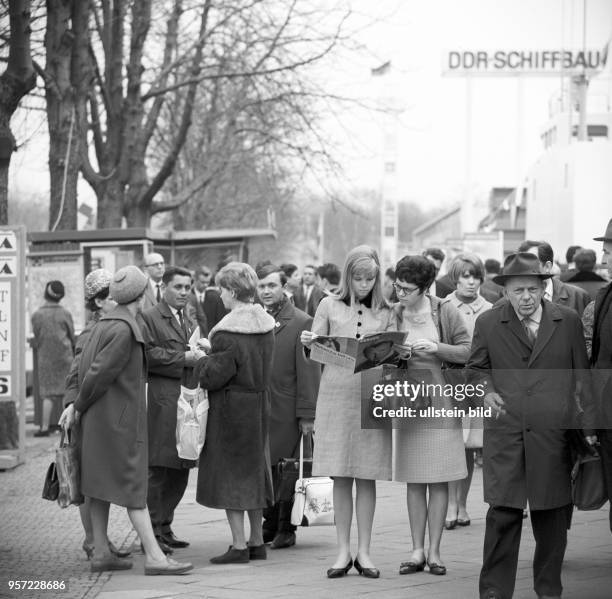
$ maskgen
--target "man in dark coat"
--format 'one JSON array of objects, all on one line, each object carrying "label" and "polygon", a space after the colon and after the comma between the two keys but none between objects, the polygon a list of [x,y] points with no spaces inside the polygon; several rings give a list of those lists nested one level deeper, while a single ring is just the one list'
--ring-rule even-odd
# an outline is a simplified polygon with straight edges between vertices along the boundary
[{"label": "man in dark coat", "polygon": [[590,249],[581,249],[576,253],[575,260],[577,271],[571,278],[567,279],[567,283],[581,288],[588,293],[591,300],[594,300],[599,290],[607,285],[607,281],[595,272],[596,261],[596,255],[594,251]]},{"label": "man in dark coat", "polygon": [[316,283],[317,269],[314,265],[310,264],[304,267],[302,278],[302,285],[296,291],[294,295],[294,303],[296,307],[311,316],[315,316],[314,315],[319,304],[325,295],[322,289]]},{"label": "man in dark coat", "polygon": [[[492,410],[493,418],[485,419],[483,454],[484,497],[490,506],[487,514],[482,567],[479,588],[481,599],[511,599],[514,590],[523,514],[528,500],[536,547],[533,566],[535,591],[539,597],[561,597],[561,569],[567,541],[567,531],[571,509],[570,473],[571,465],[566,427],[571,426],[571,411],[575,403],[575,393],[588,388],[588,362],[580,319],[575,311],[543,300],[545,282],[551,275],[542,272],[537,258],[529,253],[518,253],[507,257],[502,275],[493,280],[504,285],[506,298],[476,320],[471,354],[467,366],[473,376],[485,384],[484,406]],[[585,392],[582,401],[585,428],[593,424],[594,416],[590,396]]]},{"label": "man in dark coat", "polygon": [[[595,397],[598,404],[601,426],[598,435],[608,497],[611,501],[610,514],[610,528],[612,532],[612,282],[599,291],[595,301],[592,345],[591,362],[593,370],[593,380]],[[612,281],[612,218],[603,236],[594,239],[603,242],[603,262],[606,266]]]},{"label": "man in dark coat", "polygon": [[[306,359],[300,339],[301,331],[310,330],[312,318],[292,305],[283,291],[287,279],[280,267],[270,264],[257,270],[259,299],[268,313],[275,318],[275,348],[271,382],[270,452],[274,481],[278,484],[276,466],[280,459],[293,456],[301,434],[307,435],[313,431],[317,395],[320,377],[320,366],[316,363]],[[272,541],[271,548],[276,549],[289,547],[295,544],[295,527],[290,523],[291,503],[281,499],[272,507],[264,510],[264,542]],[[279,490],[275,489],[275,498]]]},{"label": "man in dark coat", "polygon": [[211,270],[206,266],[201,266],[196,271],[194,277],[194,284],[188,298],[188,313],[192,320],[195,320],[200,328],[200,333],[202,337],[207,337],[209,332],[227,313],[218,291],[210,286],[212,275]]},{"label": "man in dark coat", "polygon": [[185,269],[172,266],[167,268],[163,276],[163,297],[157,305],[142,313],[143,328],[148,364],[148,389],[149,473],[147,502],[155,534],[162,549],[187,547],[188,543],[177,538],[171,528],[175,510],[183,496],[188,482],[189,469],[195,466],[195,462],[179,458],[176,447],[177,404],[181,384],[192,387],[198,383],[192,383],[192,368],[200,356],[189,350],[188,342],[195,325],[184,312],[191,286],[191,274]]},{"label": "man in dark coat", "polygon": [[485,279],[481,285],[479,292],[486,300],[492,304],[495,304],[503,295],[503,288],[493,282],[493,278],[501,273],[501,265],[499,261],[495,259],[486,259],[484,263],[485,271]]},{"label": "man in dark coat", "polygon": [[[563,282],[554,276],[547,281],[544,293],[544,299],[551,301],[555,304],[568,307],[573,309],[581,316],[585,308],[591,300],[587,292],[580,288]],[[551,274],[554,263],[554,254],[551,245],[544,241],[534,241],[528,240],[519,245],[518,252],[530,252],[537,256],[540,263],[541,268],[544,273]]]}]

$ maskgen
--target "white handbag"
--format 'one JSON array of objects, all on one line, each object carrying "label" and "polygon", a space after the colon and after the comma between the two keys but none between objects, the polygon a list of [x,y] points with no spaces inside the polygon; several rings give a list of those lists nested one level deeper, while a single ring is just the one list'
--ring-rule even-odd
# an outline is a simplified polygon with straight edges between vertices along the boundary
[{"label": "white handbag", "polygon": [[328,477],[317,477],[303,478],[303,434],[300,440],[299,473],[299,477],[295,485],[294,503],[291,514],[291,524],[298,526],[334,525],[333,492],[333,480]]},{"label": "white handbag", "polygon": [[205,441],[206,429],[208,417],[209,403],[207,392],[198,385],[196,389],[191,389],[181,386],[181,391],[177,403],[176,447],[178,455],[181,459],[192,460],[198,460]]}]

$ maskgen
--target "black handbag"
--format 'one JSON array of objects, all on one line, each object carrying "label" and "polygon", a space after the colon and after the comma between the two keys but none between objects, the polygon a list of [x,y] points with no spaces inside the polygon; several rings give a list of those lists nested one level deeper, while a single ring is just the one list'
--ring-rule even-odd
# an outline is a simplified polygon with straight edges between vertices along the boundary
[{"label": "black handbag", "polygon": [[57,474],[56,465],[53,461],[49,466],[46,473],[44,483],[42,494],[42,498],[51,501],[57,501],[59,494],[59,480]]},{"label": "black handbag", "polygon": [[571,473],[571,480],[572,502],[579,510],[597,510],[603,506],[608,499],[604,479],[603,466],[599,455],[594,449],[593,453],[581,453],[577,458]]},{"label": "black handbag", "polygon": [[[275,503],[283,501],[292,503],[295,490],[295,484],[299,476],[299,457],[291,457],[289,458],[281,458],[277,464],[275,485]],[[304,476],[309,477],[312,475],[312,457],[304,458]],[[310,444],[311,449],[310,454],[312,456],[312,440]],[[297,452],[297,447],[295,453]]]}]

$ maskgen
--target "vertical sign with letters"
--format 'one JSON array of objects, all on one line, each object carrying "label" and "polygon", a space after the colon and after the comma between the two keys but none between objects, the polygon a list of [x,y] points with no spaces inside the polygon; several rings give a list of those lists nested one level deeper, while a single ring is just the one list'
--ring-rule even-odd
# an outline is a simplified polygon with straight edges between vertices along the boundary
[{"label": "vertical sign with letters", "polygon": [[0,227],[0,470],[14,467],[23,461],[25,442],[25,366],[24,362],[25,342],[25,242],[26,232],[23,226]]}]

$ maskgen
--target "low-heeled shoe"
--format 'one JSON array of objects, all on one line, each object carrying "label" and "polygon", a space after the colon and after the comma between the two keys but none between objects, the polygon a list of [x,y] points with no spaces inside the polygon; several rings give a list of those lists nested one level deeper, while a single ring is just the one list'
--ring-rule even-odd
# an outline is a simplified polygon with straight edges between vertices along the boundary
[{"label": "low-heeled shoe", "polygon": [[278,532],[275,536],[271,543],[270,548],[273,549],[278,549],[287,548],[295,545],[296,541],[296,536],[295,532]]},{"label": "low-heeled shoe", "polygon": [[425,563],[425,559],[421,562],[416,562],[412,561],[402,562],[400,565],[399,574],[404,575],[411,574],[419,572],[424,571]]},{"label": "low-heeled shoe", "polygon": [[115,571],[131,569],[133,566],[133,561],[123,558],[119,558],[113,555],[100,559],[93,558],[91,561],[91,572]]},{"label": "low-heeled shoe", "polygon": [[427,562],[428,567],[429,569],[429,573],[433,574],[434,575],[446,575],[447,571],[446,567],[440,564]]},{"label": "low-heeled shoe", "polygon": [[159,575],[181,575],[186,573],[193,569],[193,564],[186,562],[178,562],[171,558],[167,558],[167,564],[160,566],[145,566],[144,572],[146,576]]},{"label": "low-heeled shoe", "polygon": [[467,519],[462,519],[458,518],[456,522],[457,525],[461,527],[465,527],[470,525],[471,524],[471,520],[469,518]]},{"label": "low-heeled shoe", "polygon": [[338,578],[343,577],[348,574],[353,565],[353,561],[349,557],[349,561],[345,567],[337,568],[331,568],[327,570],[327,578]]},{"label": "low-heeled shoe", "polygon": [[456,526],[458,522],[457,523],[457,519],[453,519],[455,520],[445,520],[444,527],[447,530],[453,530]]},{"label": "low-heeled shoe", "polygon": [[375,568],[366,568],[361,565],[357,559],[355,559],[353,564],[356,569],[360,575],[362,575],[367,578],[380,578],[380,573],[379,569]]},{"label": "low-heeled shoe", "polygon": [[163,542],[167,545],[172,548],[185,548],[189,546],[189,542],[182,540],[178,539],[175,535],[173,531],[168,531],[170,532],[165,532],[161,534],[161,538]]},{"label": "low-heeled shoe", "polygon": [[265,544],[260,544],[262,545],[254,546],[248,545],[249,555],[250,560],[267,560],[267,553]]},{"label": "low-heeled shoe", "polygon": [[231,544],[225,553],[221,555],[211,558],[209,562],[217,564],[240,563],[249,563],[249,548],[247,547],[244,549],[235,549]]}]

